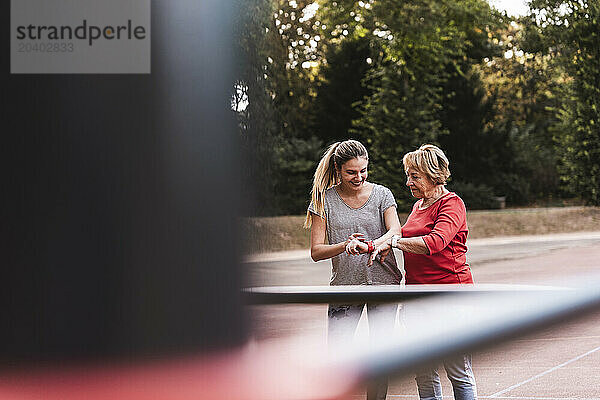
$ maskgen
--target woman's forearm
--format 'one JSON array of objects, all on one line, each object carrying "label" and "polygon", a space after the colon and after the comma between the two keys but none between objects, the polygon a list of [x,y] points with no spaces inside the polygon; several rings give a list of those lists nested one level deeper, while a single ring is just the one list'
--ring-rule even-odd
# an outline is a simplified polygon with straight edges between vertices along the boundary
[{"label": "woman's forearm", "polygon": [[393,235],[401,235],[401,227],[397,212],[396,207],[388,207],[384,213],[385,224],[387,231],[385,234],[378,238],[373,241],[376,248],[384,244],[389,242]]},{"label": "woman's forearm", "polygon": [[314,261],[318,261],[331,258],[336,256],[344,252],[346,247],[347,241],[343,242],[331,245],[332,244],[319,244],[311,246],[311,257]]},{"label": "woman's forearm", "polygon": [[405,238],[398,238],[395,242],[395,247],[403,251],[404,251],[416,254],[429,254],[429,250],[425,243],[425,242],[422,236],[417,237]]},{"label": "woman's forearm", "polygon": [[385,243],[389,243],[392,236],[400,234],[400,230],[392,228],[393,229],[388,230],[383,236],[374,240],[374,244],[376,247],[380,246]]}]

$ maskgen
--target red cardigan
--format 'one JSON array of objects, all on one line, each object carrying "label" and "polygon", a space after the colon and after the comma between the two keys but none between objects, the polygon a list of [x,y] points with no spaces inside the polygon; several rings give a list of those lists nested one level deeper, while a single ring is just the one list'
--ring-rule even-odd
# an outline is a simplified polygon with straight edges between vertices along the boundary
[{"label": "red cardigan", "polygon": [[468,283],[473,283],[471,272],[466,260],[468,230],[466,220],[466,208],[461,198],[451,191],[425,210],[419,210],[420,200],[415,204],[402,229],[402,237],[409,237],[423,236],[430,254],[426,255],[404,252],[404,260],[407,284]]}]

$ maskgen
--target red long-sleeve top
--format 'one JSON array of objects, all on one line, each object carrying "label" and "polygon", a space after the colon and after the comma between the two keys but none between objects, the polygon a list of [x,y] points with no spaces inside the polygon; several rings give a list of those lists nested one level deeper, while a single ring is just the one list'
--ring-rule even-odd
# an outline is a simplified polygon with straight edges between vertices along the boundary
[{"label": "red long-sleeve top", "polygon": [[418,205],[422,202],[416,202],[406,222],[402,228],[402,237],[415,237],[422,236],[430,253],[424,255],[404,252],[404,260],[407,284],[469,283],[473,283],[471,272],[466,260],[468,228],[466,221],[466,208],[461,198],[453,192],[449,192],[426,209],[420,210]]}]

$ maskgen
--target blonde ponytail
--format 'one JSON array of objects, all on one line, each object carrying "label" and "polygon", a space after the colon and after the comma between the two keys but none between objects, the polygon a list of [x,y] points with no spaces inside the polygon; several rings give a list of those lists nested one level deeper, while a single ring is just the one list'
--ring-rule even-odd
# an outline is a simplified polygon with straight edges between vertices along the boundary
[{"label": "blonde ponytail", "polygon": [[[347,140],[343,142],[337,142],[329,146],[319,163],[315,172],[311,194],[311,201],[315,212],[319,215],[325,217],[325,206],[324,195],[326,190],[339,183],[336,169],[341,167],[343,164],[352,159],[361,157],[368,160],[368,154],[366,148],[359,142],[355,140]],[[308,229],[312,224],[312,220],[311,211],[307,211],[304,227]]]},{"label": "blonde ponytail", "polygon": [[[329,146],[319,163],[315,172],[313,182],[313,186],[311,192],[311,201],[316,212],[319,216],[324,216],[325,212],[324,205],[324,192],[331,187],[338,183],[335,168],[334,154],[341,142],[336,142]],[[304,224],[304,228],[310,229],[312,222],[311,211],[307,211],[307,213]]]}]

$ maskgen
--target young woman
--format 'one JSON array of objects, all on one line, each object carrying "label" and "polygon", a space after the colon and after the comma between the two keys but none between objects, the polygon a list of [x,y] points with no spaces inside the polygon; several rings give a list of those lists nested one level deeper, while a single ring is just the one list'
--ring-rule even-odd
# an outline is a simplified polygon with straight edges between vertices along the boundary
[{"label": "young woman", "polygon": [[[322,158],[315,173],[310,206],[307,212],[305,227],[311,229],[311,256],[314,261],[332,259],[331,285],[391,285],[400,283],[402,277],[393,254],[385,253],[369,267],[369,251],[389,241],[393,235],[400,232],[400,225],[396,209],[397,205],[393,195],[389,189],[367,181],[368,154],[366,148],[358,141],[349,140],[332,144]],[[328,338],[330,342],[351,341],[365,304],[330,304],[328,311]],[[393,329],[397,304],[366,304],[371,338],[389,332]],[[368,387],[368,400],[385,399],[387,392],[387,379]],[[364,243],[368,253],[358,255],[358,243]]]}]

